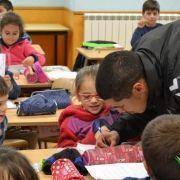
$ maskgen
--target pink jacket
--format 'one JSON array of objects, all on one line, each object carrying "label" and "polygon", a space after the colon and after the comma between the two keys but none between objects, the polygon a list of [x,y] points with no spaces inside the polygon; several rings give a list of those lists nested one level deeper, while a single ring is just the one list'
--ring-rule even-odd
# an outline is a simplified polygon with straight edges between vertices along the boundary
[{"label": "pink jacket", "polygon": [[18,41],[14,44],[10,46],[8,46],[3,43],[2,44],[2,53],[6,54],[6,59],[7,65],[16,65],[21,64],[24,59],[29,56],[33,56],[35,59],[35,61],[40,61],[38,62],[42,65],[44,65],[45,61],[45,56],[39,53],[31,46],[30,42],[26,39],[21,39],[23,40]]}]

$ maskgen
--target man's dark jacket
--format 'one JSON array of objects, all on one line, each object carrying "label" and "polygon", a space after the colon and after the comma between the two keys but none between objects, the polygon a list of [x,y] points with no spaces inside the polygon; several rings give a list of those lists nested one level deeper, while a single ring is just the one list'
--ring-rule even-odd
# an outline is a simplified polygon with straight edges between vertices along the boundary
[{"label": "man's dark jacket", "polygon": [[124,114],[119,120],[114,122],[112,129],[118,131],[122,142],[128,139],[133,138],[141,134],[144,128],[148,122],[154,118],[159,115],[166,114],[180,114],[180,19],[178,21],[162,26],[144,35],[141,39],[136,45],[133,49],[139,56],[144,68],[146,81],[148,85],[149,91],[149,95],[147,107],[146,111],[142,114],[134,114],[132,115],[128,114]]}]

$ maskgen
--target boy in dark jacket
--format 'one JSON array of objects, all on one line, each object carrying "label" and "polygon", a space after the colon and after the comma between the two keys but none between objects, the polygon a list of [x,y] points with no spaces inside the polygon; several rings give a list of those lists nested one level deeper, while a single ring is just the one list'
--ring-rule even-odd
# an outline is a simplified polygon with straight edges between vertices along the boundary
[{"label": "boy in dark jacket", "polygon": [[131,43],[132,48],[136,42],[145,34],[154,29],[162,25],[163,24],[157,23],[158,18],[159,20],[160,7],[159,3],[155,0],[146,0],[143,5],[142,10],[142,17],[140,21],[138,22],[138,26],[135,30],[132,36]]},{"label": "boy in dark jacket", "polygon": [[114,107],[120,112],[124,113],[119,120],[115,121],[111,127],[111,131],[105,131],[103,139],[100,135],[97,138],[97,144],[102,147],[106,146],[103,140],[105,138],[109,143],[112,146],[128,140],[141,135],[147,123],[157,116],[164,114],[180,114],[180,52],[179,54],[180,46],[180,40],[179,36],[180,32],[180,19],[178,21],[162,26],[148,33],[142,37],[138,44],[134,47],[133,51],[125,51],[115,52],[107,56],[100,66],[97,74],[96,83],[97,92],[101,98],[103,98],[107,103]]}]

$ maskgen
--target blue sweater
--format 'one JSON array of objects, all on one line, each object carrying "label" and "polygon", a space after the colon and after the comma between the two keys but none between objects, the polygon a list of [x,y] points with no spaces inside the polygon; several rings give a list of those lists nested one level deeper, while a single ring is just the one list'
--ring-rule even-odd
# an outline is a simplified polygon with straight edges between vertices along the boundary
[{"label": "blue sweater", "polygon": [[145,34],[154,29],[160,26],[161,26],[163,25],[159,23],[155,23],[157,24],[153,27],[149,27],[145,25],[143,28],[137,27],[134,32],[132,36],[131,43],[132,48],[136,42]]}]

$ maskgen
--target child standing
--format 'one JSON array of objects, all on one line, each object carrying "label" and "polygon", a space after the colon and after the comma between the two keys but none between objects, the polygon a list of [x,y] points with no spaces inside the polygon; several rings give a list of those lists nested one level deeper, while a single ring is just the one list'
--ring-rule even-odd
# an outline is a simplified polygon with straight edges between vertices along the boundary
[{"label": "child standing", "polygon": [[157,23],[158,18],[159,20],[160,7],[159,3],[155,0],[146,0],[143,5],[142,10],[142,19],[138,22],[138,26],[135,30],[132,36],[131,43],[132,48],[136,42],[145,34],[150,31],[162,25],[163,24]]},{"label": "child standing", "polygon": [[2,144],[5,137],[5,133],[7,129],[7,119],[5,115],[5,114],[7,107],[6,103],[8,99],[9,88],[8,87],[6,83],[2,77],[0,75],[0,145]]},{"label": "child standing", "polygon": [[110,107],[105,106],[104,102],[97,94],[95,87],[95,80],[98,69],[98,65],[93,65],[91,66],[87,66],[81,69],[78,73],[75,80],[75,93],[78,99],[81,103],[81,105],[72,105],[66,108],[61,114],[59,118],[60,135],[59,138],[58,143],[58,147],[75,146],[76,146],[77,142],[83,143],[86,144],[95,144],[95,140],[93,131],[92,130],[92,124],[96,119],[100,118],[109,123],[112,124],[113,121],[119,117],[119,113],[110,109]]},{"label": "child standing", "polygon": [[26,34],[24,37],[24,31],[23,22],[20,16],[12,12],[8,12],[3,15],[1,22],[0,20],[1,38],[1,49],[2,53],[6,54],[6,59],[7,65],[17,65],[22,64],[25,66],[31,66],[38,61],[42,66],[45,62],[45,58],[44,55],[39,54],[31,45]]}]

